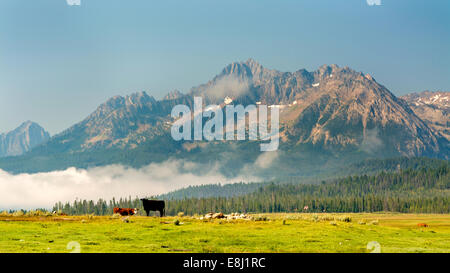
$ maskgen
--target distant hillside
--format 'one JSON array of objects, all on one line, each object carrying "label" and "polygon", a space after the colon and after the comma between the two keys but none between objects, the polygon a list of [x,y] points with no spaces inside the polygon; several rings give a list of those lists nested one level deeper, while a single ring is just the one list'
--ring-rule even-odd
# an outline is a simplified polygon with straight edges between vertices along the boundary
[{"label": "distant hillside", "polygon": [[267,184],[267,182],[263,183],[243,183],[223,184],[225,185],[217,184],[203,185],[195,186],[191,186],[178,190],[157,196],[158,199],[172,200],[173,199],[197,198],[220,197],[228,197],[244,195],[255,191],[261,187]]}]

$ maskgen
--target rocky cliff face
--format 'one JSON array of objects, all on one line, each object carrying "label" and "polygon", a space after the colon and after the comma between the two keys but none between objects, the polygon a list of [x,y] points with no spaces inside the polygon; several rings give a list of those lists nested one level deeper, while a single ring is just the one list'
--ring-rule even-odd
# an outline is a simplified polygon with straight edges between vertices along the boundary
[{"label": "rocky cliff face", "polygon": [[418,116],[427,123],[430,127],[450,141],[450,92],[442,91],[430,92],[432,91],[425,91],[420,93],[414,93],[403,96],[401,98],[406,101],[411,108],[415,113]]},{"label": "rocky cliff face", "polygon": [[8,133],[0,134],[0,157],[12,156],[16,156],[21,155],[25,153],[31,149],[41,144],[46,142],[50,137],[49,133],[44,130],[39,124],[29,121],[22,124],[14,130]]}]

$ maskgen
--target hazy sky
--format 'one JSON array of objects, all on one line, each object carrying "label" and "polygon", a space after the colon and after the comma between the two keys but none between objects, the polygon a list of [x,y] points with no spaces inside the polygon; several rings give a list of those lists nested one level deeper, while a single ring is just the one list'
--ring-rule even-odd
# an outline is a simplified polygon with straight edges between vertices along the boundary
[{"label": "hazy sky", "polygon": [[261,0],[166,0],[162,1],[138,0],[81,0],[81,6],[69,6],[65,0],[0,0],[0,132],[11,130],[25,120],[34,120],[54,134],[83,119],[110,96],[145,90],[158,99],[175,88],[185,92],[191,87],[208,81],[230,62],[254,58],[266,67],[286,71],[293,71],[303,68],[314,70],[323,64],[347,65],[359,71],[368,72],[397,95],[413,91],[432,90],[450,90],[450,1],[446,0]]}]

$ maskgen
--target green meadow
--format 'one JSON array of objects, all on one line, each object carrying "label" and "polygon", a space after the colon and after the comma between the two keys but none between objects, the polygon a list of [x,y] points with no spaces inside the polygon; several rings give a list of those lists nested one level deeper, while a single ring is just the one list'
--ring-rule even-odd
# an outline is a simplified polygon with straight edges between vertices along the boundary
[{"label": "green meadow", "polygon": [[[40,253],[69,252],[73,251],[90,252],[215,252],[223,253],[244,252],[309,252],[368,253],[373,251],[388,252],[450,252],[450,214],[401,214],[389,213],[343,214],[321,213],[317,214],[295,213],[286,214],[254,214],[254,220],[225,220],[221,219],[203,220],[190,216],[168,217],[154,217],[132,216],[127,219],[115,216],[18,216],[6,215],[0,216],[0,252],[4,253],[27,252]],[[429,227],[418,227],[417,223],[426,223]]]}]

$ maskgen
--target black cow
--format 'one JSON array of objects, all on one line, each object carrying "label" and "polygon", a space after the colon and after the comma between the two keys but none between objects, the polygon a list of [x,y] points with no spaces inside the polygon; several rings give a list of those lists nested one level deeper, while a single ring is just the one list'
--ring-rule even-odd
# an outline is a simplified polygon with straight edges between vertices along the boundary
[{"label": "black cow", "polygon": [[165,213],[165,201],[163,200],[151,200],[143,198],[143,199],[140,200],[143,202],[144,211],[145,210],[148,217],[149,215],[150,211],[159,211],[160,213],[160,217],[163,217]]}]

